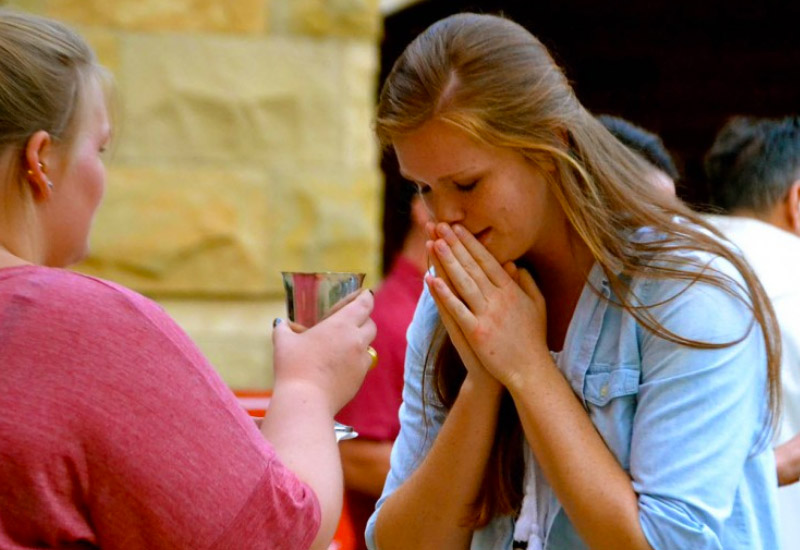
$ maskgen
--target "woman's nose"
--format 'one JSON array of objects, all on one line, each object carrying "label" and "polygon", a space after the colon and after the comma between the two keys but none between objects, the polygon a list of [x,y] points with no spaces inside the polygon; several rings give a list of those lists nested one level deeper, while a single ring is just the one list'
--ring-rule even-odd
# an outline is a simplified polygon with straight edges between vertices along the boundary
[{"label": "woman's nose", "polygon": [[445,198],[434,200],[428,203],[429,210],[436,221],[451,224],[463,222],[465,215],[465,210],[460,202],[456,200],[448,200]]}]

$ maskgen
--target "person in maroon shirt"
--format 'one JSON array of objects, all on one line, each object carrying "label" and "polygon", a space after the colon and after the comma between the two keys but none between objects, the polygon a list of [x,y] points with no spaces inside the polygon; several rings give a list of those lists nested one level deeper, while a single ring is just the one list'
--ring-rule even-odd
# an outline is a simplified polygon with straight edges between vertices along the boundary
[{"label": "person in maroon shirt", "polygon": [[391,267],[375,294],[375,306],[371,316],[377,327],[377,335],[372,345],[378,353],[378,364],[367,375],[363,385],[353,400],[341,410],[337,417],[340,422],[353,426],[359,434],[358,438],[340,443],[347,503],[356,536],[358,550],[365,550],[364,532],[369,518],[381,493],[388,472],[391,448],[399,430],[398,410],[402,401],[403,373],[406,345],[406,330],[410,323],[423,287],[423,278],[427,265],[425,225],[430,217],[414,187],[405,182],[395,182],[390,180],[387,184],[384,208],[384,264]]}]

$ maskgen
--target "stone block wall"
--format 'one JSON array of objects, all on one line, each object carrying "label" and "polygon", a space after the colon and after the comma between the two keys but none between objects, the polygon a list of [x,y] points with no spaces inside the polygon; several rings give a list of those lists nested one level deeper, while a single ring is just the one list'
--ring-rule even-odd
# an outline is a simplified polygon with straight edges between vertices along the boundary
[{"label": "stone block wall", "polygon": [[271,325],[273,317],[284,315],[280,270],[355,270],[367,272],[367,286],[375,286],[378,277],[381,179],[370,124],[374,107],[381,22],[379,0],[0,0],[3,5],[57,18],[77,28],[87,38],[116,79],[115,140],[108,162],[109,187],[93,228],[91,256],[76,269],[122,283],[157,299],[189,333],[232,387],[271,387]]}]

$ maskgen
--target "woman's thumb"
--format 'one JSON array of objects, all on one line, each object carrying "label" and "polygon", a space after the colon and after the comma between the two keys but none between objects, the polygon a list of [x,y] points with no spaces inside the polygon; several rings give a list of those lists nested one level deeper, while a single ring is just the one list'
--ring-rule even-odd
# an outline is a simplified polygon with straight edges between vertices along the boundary
[{"label": "woman's thumb", "polygon": [[504,264],[503,268],[515,283],[519,284],[519,271],[517,267],[513,262],[509,261]]},{"label": "woman's thumb", "polygon": [[523,268],[518,270],[518,283],[524,292],[529,296],[536,299],[540,298],[541,294],[530,272]]}]

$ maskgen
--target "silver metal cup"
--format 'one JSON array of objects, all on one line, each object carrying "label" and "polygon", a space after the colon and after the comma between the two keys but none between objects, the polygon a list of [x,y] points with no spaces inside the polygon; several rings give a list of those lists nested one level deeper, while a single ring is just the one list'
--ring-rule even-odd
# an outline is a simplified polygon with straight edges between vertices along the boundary
[{"label": "silver metal cup", "polygon": [[[332,312],[348,302],[362,286],[365,274],[352,272],[281,272],[286,296],[287,315],[290,320],[309,328],[325,318]],[[337,442],[343,440],[352,439],[358,436],[357,432],[350,426],[335,422],[335,433]]]},{"label": "silver metal cup", "polygon": [[361,288],[365,275],[364,273],[344,272],[282,272],[284,288],[285,287],[287,312],[289,319],[306,327],[311,327],[324,318]]}]

